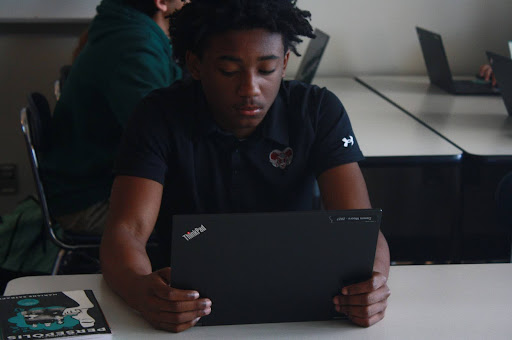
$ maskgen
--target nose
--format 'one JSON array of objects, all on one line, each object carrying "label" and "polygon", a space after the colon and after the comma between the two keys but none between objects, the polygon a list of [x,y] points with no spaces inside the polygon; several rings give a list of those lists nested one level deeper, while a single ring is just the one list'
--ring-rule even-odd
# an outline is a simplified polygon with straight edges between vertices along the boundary
[{"label": "nose", "polygon": [[261,94],[258,76],[252,72],[245,72],[240,78],[240,82],[239,86],[238,91],[239,96],[244,97],[255,97]]}]

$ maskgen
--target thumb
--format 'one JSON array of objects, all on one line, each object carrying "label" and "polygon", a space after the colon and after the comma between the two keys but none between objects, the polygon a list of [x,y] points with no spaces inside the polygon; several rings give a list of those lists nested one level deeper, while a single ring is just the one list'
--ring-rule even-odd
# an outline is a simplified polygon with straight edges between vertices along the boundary
[{"label": "thumb", "polygon": [[158,270],[155,272],[165,283],[169,285],[171,281],[171,269],[170,267],[166,267]]}]

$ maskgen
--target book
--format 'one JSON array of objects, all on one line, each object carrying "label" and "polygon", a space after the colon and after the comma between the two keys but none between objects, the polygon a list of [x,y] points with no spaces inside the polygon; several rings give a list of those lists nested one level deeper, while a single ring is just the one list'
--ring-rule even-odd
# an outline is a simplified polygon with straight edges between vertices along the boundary
[{"label": "book", "polygon": [[27,294],[10,296],[0,296],[0,340],[37,339],[50,339],[54,338],[83,340],[90,339],[112,339],[112,333],[107,321],[91,289],[48,293]]}]

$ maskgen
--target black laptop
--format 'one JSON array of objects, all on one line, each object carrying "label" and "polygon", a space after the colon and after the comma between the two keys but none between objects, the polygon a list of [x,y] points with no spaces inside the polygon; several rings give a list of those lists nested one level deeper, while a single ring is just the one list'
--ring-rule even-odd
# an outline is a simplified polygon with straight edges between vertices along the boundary
[{"label": "black laptop", "polygon": [[213,302],[211,314],[201,318],[201,325],[261,323],[325,320],[342,317],[334,310],[333,297],[339,295],[343,286],[369,279],[372,273],[382,210],[376,209],[363,210],[291,212],[231,214],[177,215],[173,218],[171,254],[171,285],[176,288],[197,290],[201,296],[210,298]]},{"label": "black laptop", "polygon": [[485,82],[476,78],[473,80],[453,80],[448,61],[442,41],[441,37],[439,34],[417,27],[416,28],[417,33],[421,47],[429,78],[431,83],[452,94],[477,95],[499,95],[499,90],[493,88],[490,82]]},{"label": "black laptop", "polygon": [[303,56],[296,75],[295,80],[301,81],[306,83],[311,84],[313,80],[329,40],[329,35],[317,28],[315,28],[314,33],[317,36],[313,39],[311,39],[305,52]]},{"label": "black laptop", "polygon": [[512,61],[510,58],[488,51],[486,53],[496,78],[497,83],[501,93],[506,108],[508,112],[508,114],[512,116]]}]

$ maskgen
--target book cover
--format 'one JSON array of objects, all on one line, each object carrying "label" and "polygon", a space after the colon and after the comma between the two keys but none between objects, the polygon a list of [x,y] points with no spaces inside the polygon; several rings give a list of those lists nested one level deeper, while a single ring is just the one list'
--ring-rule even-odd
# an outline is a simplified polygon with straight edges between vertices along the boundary
[{"label": "book cover", "polygon": [[68,339],[76,338],[81,340],[90,339],[111,339],[111,330],[92,291],[88,290],[76,290],[59,292],[16,295],[12,296],[0,296],[0,317],[1,339],[6,340],[31,339],[49,339],[53,338]]}]

